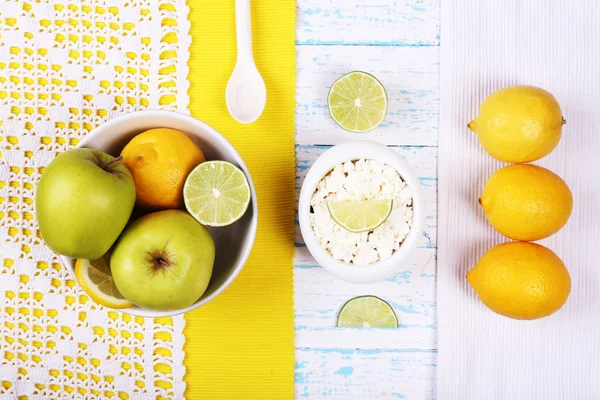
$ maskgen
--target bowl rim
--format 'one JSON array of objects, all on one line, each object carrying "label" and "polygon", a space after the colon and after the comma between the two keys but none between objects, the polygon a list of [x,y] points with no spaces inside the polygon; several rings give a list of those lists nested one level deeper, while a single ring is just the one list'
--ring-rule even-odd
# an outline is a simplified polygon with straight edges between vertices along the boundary
[{"label": "bowl rim", "polygon": [[[298,206],[300,228],[307,248],[317,262],[325,269],[335,276],[352,283],[376,283],[389,278],[401,271],[404,263],[415,248],[424,226],[424,201],[420,181],[412,168],[401,155],[385,145],[378,142],[367,140],[355,140],[336,145],[324,152],[314,163],[308,172],[302,185]],[[336,259],[323,248],[317,240],[310,223],[310,200],[319,182],[326,175],[336,166],[343,162],[360,159],[375,159],[393,167],[407,184],[411,188],[413,200],[413,224],[410,231],[398,249],[387,259],[363,266],[353,266]]]},{"label": "bowl rim", "polygon": [[[160,118],[165,120],[165,125],[157,126],[169,128],[167,120],[176,121],[182,121],[188,125],[208,133],[210,140],[215,142],[217,147],[227,152],[235,159],[236,163],[245,174],[251,191],[251,200],[250,205],[252,212],[249,235],[250,239],[242,250],[241,255],[233,267],[231,275],[210,295],[205,298],[201,298],[191,305],[182,309],[165,311],[148,310],[138,306],[122,309],[109,309],[113,311],[118,311],[135,316],[154,318],[176,316],[193,310],[211,301],[224,291],[238,276],[248,260],[255,241],[258,224],[258,205],[256,193],[253,181],[249,171],[241,156],[230,142],[214,128],[202,121],[192,116],[175,111],[159,110],[142,110],[120,115],[105,122],[97,127],[78,143],[76,148],[89,147],[100,135],[116,137],[120,136],[120,132],[114,128],[135,119],[146,118]],[[75,273],[74,269],[75,259],[60,255],[61,259],[75,280]]]}]

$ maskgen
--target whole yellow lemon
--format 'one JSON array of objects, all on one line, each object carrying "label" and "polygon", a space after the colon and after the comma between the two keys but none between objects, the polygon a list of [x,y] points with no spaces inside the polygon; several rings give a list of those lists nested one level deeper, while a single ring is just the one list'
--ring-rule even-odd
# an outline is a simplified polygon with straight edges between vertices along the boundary
[{"label": "whole yellow lemon", "polygon": [[467,273],[466,278],[484,304],[494,312],[515,319],[524,319],[528,320],[541,318],[552,314],[561,308],[568,298],[571,287],[571,282],[569,273],[561,259],[552,251],[544,246],[527,242],[511,242],[498,245],[488,250],[475,266]]},{"label": "whole yellow lemon", "polygon": [[562,228],[568,220],[572,212],[573,202],[571,191],[565,182],[557,175],[547,169],[538,166],[525,164],[518,164],[505,167],[492,174],[486,183],[479,201],[489,222],[498,232],[512,239],[526,241],[535,241],[551,236]]},{"label": "whole yellow lemon", "polygon": [[183,133],[174,129],[162,128],[156,128],[144,132],[134,137],[125,147],[121,153],[124,163],[130,171],[134,179],[136,190],[136,202],[143,207],[154,209],[170,209],[183,207],[183,187],[186,179],[192,169],[205,160],[204,155],[195,143]]},{"label": "whole yellow lemon", "polygon": [[559,104],[553,95],[545,90],[532,86],[510,86],[495,92],[487,97],[480,106],[479,115],[468,124],[469,128],[478,135],[480,141],[485,150],[493,157],[501,161],[512,163],[524,163],[537,160],[552,152],[559,142],[561,137],[562,127],[565,122]]}]

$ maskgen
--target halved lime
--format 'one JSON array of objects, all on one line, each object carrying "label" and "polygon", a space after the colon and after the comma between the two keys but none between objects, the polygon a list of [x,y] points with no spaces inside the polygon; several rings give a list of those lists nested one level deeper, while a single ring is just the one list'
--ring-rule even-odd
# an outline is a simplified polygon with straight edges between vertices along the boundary
[{"label": "halved lime", "polygon": [[225,161],[206,161],[197,166],[187,177],[183,190],[184,200],[187,210],[196,220],[205,225],[216,227],[229,225],[240,219],[246,211],[249,205],[251,196],[250,189],[246,176],[237,166]]},{"label": "halved lime", "polygon": [[348,231],[356,233],[364,232],[374,230],[387,220],[393,208],[393,200],[374,200],[354,201],[350,200],[334,202],[332,201],[328,202],[328,209],[334,221]]},{"label": "halved lime", "polygon": [[340,312],[338,317],[337,326],[344,328],[398,328],[398,319],[392,307],[385,301],[375,296],[361,296],[352,299],[345,303]]},{"label": "halved lime", "polygon": [[362,133],[372,130],[382,123],[386,115],[388,103],[387,94],[382,84],[373,76],[367,73],[359,71],[355,71],[344,75],[334,82],[330,90],[328,97],[328,104],[330,113],[335,122],[347,131]]}]

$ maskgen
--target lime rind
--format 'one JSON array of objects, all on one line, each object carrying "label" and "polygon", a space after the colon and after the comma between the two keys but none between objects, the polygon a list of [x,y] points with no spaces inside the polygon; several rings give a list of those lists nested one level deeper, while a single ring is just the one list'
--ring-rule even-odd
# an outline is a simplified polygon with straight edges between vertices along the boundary
[{"label": "lime rind", "polygon": [[393,209],[393,199],[388,200],[375,200],[353,201],[349,200],[336,202],[331,201],[327,203],[328,210],[333,220],[339,225],[350,232],[357,233],[372,231],[382,225],[389,217]]},{"label": "lime rind", "polygon": [[398,319],[391,305],[376,296],[369,295],[356,297],[346,302],[338,314],[337,327],[342,328],[374,328],[393,329],[398,327]]},{"label": "lime rind", "polygon": [[249,183],[243,171],[233,164],[226,161],[207,161],[200,164],[188,175],[183,190],[186,209],[198,222],[211,227],[220,227],[230,225],[240,219],[248,209],[251,198]]},{"label": "lime rind", "polygon": [[372,75],[368,73],[360,71],[353,71],[337,79],[332,85],[328,94],[328,106],[331,117],[339,126],[348,131],[358,133],[365,133],[374,129],[384,121],[387,112],[388,104],[387,92],[379,80]]}]

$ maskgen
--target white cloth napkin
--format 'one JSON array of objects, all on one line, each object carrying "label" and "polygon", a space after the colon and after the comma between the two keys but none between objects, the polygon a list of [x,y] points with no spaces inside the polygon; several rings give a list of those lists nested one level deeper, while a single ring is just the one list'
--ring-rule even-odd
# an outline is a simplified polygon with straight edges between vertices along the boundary
[{"label": "white cloth napkin", "polygon": [[[441,37],[441,109],[439,175],[439,249],[438,272],[439,351],[438,396],[440,400],[551,399],[587,400],[600,399],[600,215],[600,23],[600,2],[593,0],[442,0]],[[485,153],[474,134],[467,129],[467,123],[477,115],[478,106],[488,94],[510,84],[528,84],[542,87],[554,94],[561,105],[566,122],[561,142],[554,152],[537,163],[562,176],[571,188],[574,198],[574,213],[564,229],[549,239],[540,242],[555,251],[564,261],[571,274],[572,290],[567,304],[556,314],[537,321],[516,321],[497,315],[483,306],[465,279],[465,274],[491,246],[507,240],[493,230],[478,207],[477,199],[489,175],[503,165]]]}]

